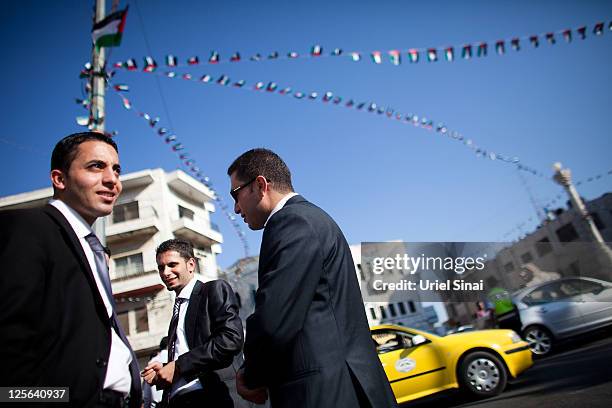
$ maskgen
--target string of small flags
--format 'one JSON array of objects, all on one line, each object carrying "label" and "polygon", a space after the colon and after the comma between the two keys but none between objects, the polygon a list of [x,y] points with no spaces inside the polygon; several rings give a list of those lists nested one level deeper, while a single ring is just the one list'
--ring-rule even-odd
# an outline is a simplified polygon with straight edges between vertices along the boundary
[{"label": "string of small flags", "polygon": [[[172,54],[165,55],[165,67],[174,68],[198,65],[201,61],[210,64],[236,63],[246,61],[254,62],[278,60],[313,59],[319,59],[325,57],[346,57],[356,62],[368,59],[375,64],[382,64],[384,60],[395,66],[400,66],[406,59],[410,64],[415,64],[421,61],[434,62],[444,60],[450,63],[459,59],[467,60],[486,57],[494,51],[498,55],[505,55],[510,49],[514,52],[518,52],[528,46],[535,50],[545,43],[551,46],[557,44],[557,40],[561,38],[567,43],[571,43],[576,37],[583,40],[589,37],[598,37],[604,34],[606,25],[603,21],[594,24],[591,28],[585,25],[574,29],[566,29],[531,35],[518,36],[494,41],[483,41],[464,44],[460,46],[443,46],[422,48],[395,49],[383,51],[356,51],[346,52],[339,48],[334,48],[326,52],[320,44],[313,45],[308,53],[300,53],[293,51],[282,53],[275,51],[263,55],[259,53],[243,58],[244,53],[236,52],[228,58],[222,58],[218,51],[213,50],[207,59],[196,56],[189,57],[183,62],[179,62],[179,58]],[[112,65],[116,68],[121,68],[132,71],[139,69],[135,58],[131,58],[125,61],[117,61]],[[158,68],[158,64],[152,56],[144,56],[143,72],[153,72]],[[612,21],[607,24],[607,30],[612,32]]]},{"label": "string of small flags", "polygon": [[[233,209],[226,204],[222,197],[216,190],[209,177],[205,175],[197,165],[196,161],[176,135],[167,128],[159,126],[160,118],[139,110],[134,107],[133,103],[120,93],[116,86],[111,87],[121,100],[124,108],[132,111],[139,117],[146,121],[149,126],[170,148],[172,152],[176,154],[183,165],[185,165],[191,175],[210,189],[213,194],[215,200],[221,209],[225,216],[230,222],[241,241],[244,251],[245,257],[249,257],[249,247],[244,230],[242,228],[237,217],[233,213]],[[127,91],[127,85],[124,85],[125,89]]]},{"label": "string of small flags", "polygon": [[[545,177],[542,172],[521,163],[519,157],[500,154],[480,147],[471,139],[464,136],[459,132],[448,128],[445,124],[433,120],[427,117],[411,113],[404,114],[391,107],[386,107],[371,101],[362,101],[341,97],[328,90],[324,93],[295,91],[290,87],[281,87],[274,81],[249,84],[243,79],[233,81],[225,74],[215,78],[208,74],[197,77],[189,73],[178,74],[173,71],[155,73],[170,78],[175,78],[207,84],[215,84],[225,87],[236,88],[263,93],[272,93],[284,96],[292,95],[295,100],[315,101],[319,100],[325,104],[342,106],[346,108],[353,108],[358,111],[370,113],[382,117],[437,133],[459,142],[472,151],[477,157],[515,165],[518,169],[539,177]],[[124,107],[129,110],[129,100],[124,97]]]},{"label": "string of small flags", "polygon": [[[567,195],[563,193],[559,193],[552,199],[544,205],[545,213],[549,211],[558,204],[563,204],[568,200]],[[597,181],[603,178],[612,176],[612,169],[607,172],[588,177],[574,183],[573,182],[574,186],[579,187],[579,186]]]}]

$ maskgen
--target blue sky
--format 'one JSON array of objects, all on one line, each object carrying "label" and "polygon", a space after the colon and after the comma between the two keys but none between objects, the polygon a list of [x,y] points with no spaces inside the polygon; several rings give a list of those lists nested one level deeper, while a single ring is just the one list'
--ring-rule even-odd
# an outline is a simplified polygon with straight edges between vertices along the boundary
[{"label": "blue sky", "polygon": [[[612,33],[607,29],[612,16],[611,1],[396,1],[220,2],[142,0],[131,2],[122,46],[111,51],[110,62],[135,58],[141,68],[145,55],[152,55],[161,67],[165,54],[175,54],[181,62],[197,54],[203,63],[176,72],[244,79],[250,88],[256,81],[273,82],[304,92],[325,92],[425,116],[458,131],[487,150],[514,157],[550,176],[552,163],[560,161],[573,170],[576,181],[612,170],[610,135]],[[351,243],[397,239],[409,241],[485,241],[510,240],[532,229],[537,225],[537,216],[526,189],[530,189],[536,202],[542,206],[562,191],[549,179],[524,173],[524,184],[512,165],[480,158],[456,140],[376,115],[321,102],[142,73],[120,71],[113,80],[131,86],[126,95],[139,110],[161,118],[160,125],[171,128],[229,203],[226,168],[237,155],[252,147],[266,146],[281,154],[293,171],[295,189],[333,215]],[[48,160],[53,145],[64,135],[81,130],[74,118],[86,112],[73,102],[81,93],[80,69],[89,57],[92,2],[25,1],[3,4],[0,33],[6,40],[0,80],[3,130],[0,134],[0,166],[5,177],[0,185],[0,196],[48,186]],[[320,44],[326,53],[335,48],[364,51],[455,46],[488,41],[489,57],[427,63],[409,64],[404,53],[402,65],[373,64],[367,55],[357,64],[346,57],[229,63],[212,66],[204,63],[213,49],[225,59],[238,50],[244,58],[256,53],[307,53],[313,44]],[[107,129],[116,130],[124,172],[160,167],[170,170],[183,167],[175,155],[133,111],[126,111],[112,91],[107,98]],[[491,45],[497,40],[555,31],[588,25],[587,39],[566,44],[560,36],[552,47],[543,39],[536,50],[523,40],[521,51],[498,56]],[[240,241],[220,210],[213,216],[226,238],[219,264],[226,267],[243,254]],[[578,187],[583,197],[594,198],[612,189],[611,175]],[[246,231],[252,254],[257,254],[262,233]],[[605,34],[596,38],[592,33],[594,23],[605,21]]]}]

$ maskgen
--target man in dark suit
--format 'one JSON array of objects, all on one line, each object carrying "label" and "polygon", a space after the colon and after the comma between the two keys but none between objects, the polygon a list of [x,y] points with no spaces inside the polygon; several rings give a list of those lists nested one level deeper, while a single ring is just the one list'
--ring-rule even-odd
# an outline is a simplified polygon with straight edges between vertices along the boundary
[{"label": "man in dark suit", "polygon": [[396,406],[395,399],[376,353],[369,330],[351,253],[342,232],[329,215],[294,192],[289,169],[279,156],[267,149],[253,149],[243,154],[232,163],[228,170],[231,181],[231,194],[235,201],[235,210],[253,230],[264,229],[260,252],[255,311],[247,320],[244,354],[245,362],[237,377],[238,392],[247,400],[262,403],[269,393],[272,407],[310,407],[314,408],[357,407],[387,408]]},{"label": "man in dark suit", "polygon": [[110,214],[121,189],[118,149],[113,140],[101,134],[88,132],[67,136],[56,145],[52,154],[50,174],[55,197],[42,209],[0,211],[0,260],[14,260],[14,268],[4,268],[0,275],[0,359],[2,366],[0,373],[0,386],[69,387],[70,406],[79,407],[123,407],[129,394],[129,407],[140,407],[141,389],[136,358],[116,318],[104,250],[91,228],[97,218]]},{"label": "man in dark suit", "polygon": [[234,358],[240,353],[243,342],[243,330],[235,295],[229,284],[222,280],[215,280],[203,283],[194,277],[196,264],[192,245],[188,242],[177,238],[163,242],[157,249],[156,256],[160,277],[169,291],[175,291],[176,297],[168,335],[168,364],[164,365],[158,362],[150,363],[141,374],[147,382],[165,389],[162,401],[168,403],[170,407],[209,406],[217,408],[233,408],[234,404],[231,395],[235,390],[234,380],[237,368],[233,365]]}]

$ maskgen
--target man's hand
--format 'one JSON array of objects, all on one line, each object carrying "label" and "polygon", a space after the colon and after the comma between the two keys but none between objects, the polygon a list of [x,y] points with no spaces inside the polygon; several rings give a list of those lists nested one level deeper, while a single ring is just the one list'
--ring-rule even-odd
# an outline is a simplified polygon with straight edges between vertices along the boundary
[{"label": "man's hand", "polygon": [[163,368],[163,364],[155,361],[148,364],[145,368],[141,373],[141,377],[150,385],[154,385],[154,381],[158,371],[162,369]]},{"label": "man's hand", "polygon": [[164,365],[158,362],[153,362],[146,366],[141,375],[148,384],[157,386],[160,389],[164,389],[169,387],[173,383],[174,376],[178,374],[175,363],[174,361]]},{"label": "man's hand", "polygon": [[239,395],[244,399],[259,405],[264,404],[268,397],[267,389],[264,387],[252,389],[246,386],[244,378],[243,369],[240,369],[236,375],[236,388]]}]

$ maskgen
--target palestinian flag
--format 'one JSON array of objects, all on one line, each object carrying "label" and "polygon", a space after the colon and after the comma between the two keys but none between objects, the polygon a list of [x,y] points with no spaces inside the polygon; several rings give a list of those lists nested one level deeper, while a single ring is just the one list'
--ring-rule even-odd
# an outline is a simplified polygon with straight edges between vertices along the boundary
[{"label": "palestinian flag", "polygon": [[216,64],[218,63],[220,59],[219,54],[217,51],[212,51],[208,61],[208,63],[212,64]]},{"label": "palestinian flag", "polygon": [[168,78],[172,78],[176,77],[176,73],[172,71],[170,71],[166,73],[166,75]]},{"label": "palestinian flag", "polygon": [[347,101],[345,105],[348,108],[352,107],[354,105],[354,101],[352,99],[348,101]]},{"label": "palestinian flag", "polygon": [[603,22],[598,22],[594,27],[593,33],[596,35],[601,35],[603,34],[604,24]]},{"label": "palestinian flag", "polygon": [[511,41],[511,46],[514,51],[519,51],[520,49],[520,42],[519,38],[513,38]]},{"label": "palestinian flag", "polygon": [[251,61],[260,61],[261,59],[261,55],[258,53],[256,54],[251,57],[250,58]]},{"label": "palestinian flag", "polygon": [[130,101],[126,98],[122,98],[123,105],[126,110],[130,110],[132,107]]},{"label": "palestinian flag", "polygon": [[366,103],[364,102],[360,103],[356,106],[356,109],[360,110],[363,109]]},{"label": "palestinian flag", "polygon": [[167,133],[168,132],[167,128],[162,128],[158,129],[158,135],[162,136],[163,135]]},{"label": "palestinian flag", "polygon": [[477,53],[478,57],[486,57],[487,55],[487,43],[483,42],[478,45],[478,49]]},{"label": "palestinian flag", "polygon": [[129,91],[129,89],[128,85],[122,84],[118,84],[114,86],[114,88],[116,91],[125,92]]},{"label": "palestinian flag", "polygon": [[226,75],[222,75],[217,81],[218,84],[221,85],[225,86],[230,82],[230,78]]},{"label": "palestinian flag", "polygon": [[208,83],[211,82],[212,79],[211,75],[206,74],[202,76],[200,80],[202,82]]},{"label": "palestinian flag", "polygon": [[333,93],[329,91],[323,95],[322,101],[325,102],[329,102],[333,97]]},{"label": "palestinian flag", "polygon": [[380,51],[373,51],[371,54],[372,61],[376,64],[381,64],[382,60]]},{"label": "palestinian flag", "polygon": [[283,95],[290,94],[292,91],[293,90],[289,87],[287,87],[279,91],[279,94]]},{"label": "palestinian flag", "polygon": [[572,31],[569,29],[567,29],[563,31],[563,36],[566,42],[569,43],[572,41]]},{"label": "palestinian flag", "polygon": [[236,62],[240,61],[241,58],[239,53],[237,52],[233,54],[230,59],[230,62]]},{"label": "palestinian flag", "polygon": [[319,45],[314,45],[311,49],[311,56],[320,56],[322,53],[322,47]]},{"label": "palestinian flag", "polygon": [[266,91],[269,92],[274,92],[277,88],[277,84],[274,82],[269,82],[266,88]]},{"label": "palestinian flag", "polygon": [[496,51],[498,55],[503,55],[505,52],[505,42],[502,40],[498,40],[495,45]]},{"label": "palestinian flag", "polygon": [[135,60],[133,59],[129,59],[125,62],[125,66],[129,71],[133,71],[137,69],[137,65]]},{"label": "palestinian flag", "polygon": [[300,57],[298,56],[300,55],[296,52],[292,52],[294,51],[287,53],[287,57],[292,59]]},{"label": "palestinian flag", "polygon": [[195,65],[199,64],[199,58],[196,56],[188,58],[188,65]]},{"label": "palestinian flag", "polygon": [[296,99],[300,99],[304,98],[305,94],[301,92],[296,92],[294,95],[294,96]]},{"label": "palestinian flag", "polygon": [[157,68],[157,64],[152,57],[148,56],[146,56],[145,59],[145,64],[144,71],[147,72],[152,72]]},{"label": "palestinian flag", "polygon": [[236,82],[232,85],[235,87],[241,88],[242,87],[245,85],[245,80],[240,80]]},{"label": "palestinian flag", "polygon": [[185,80],[190,80],[192,79],[192,75],[188,73],[184,73],[186,74],[183,74],[182,78]]},{"label": "palestinian flag", "polygon": [[546,38],[548,42],[550,45],[554,45],[556,43],[556,39],[555,38],[554,33],[547,33],[546,36]]},{"label": "palestinian flag", "polygon": [[342,49],[338,48],[335,48],[332,52],[332,56],[340,56],[342,53],[343,52]]},{"label": "palestinian flag", "polygon": [[472,56],[472,46],[470,45],[464,45],[462,49],[462,58],[465,59],[470,59]]},{"label": "palestinian flag", "polygon": [[262,82],[257,82],[254,87],[255,90],[260,90],[266,85]]},{"label": "palestinian flag", "polygon": [[419,58],[419,54],[418,50],[414,49],[410,49],[408,52],[409,58],[411,63],[418,63]]},{"label": "palestinian flag", "polygon": [[531,42],[535,49],[536,48],[539,46],[539,37],[536,35],[532,36],[531,35],[530,40]]},{"label": "palestinian flag", "polygon": [[445,57],[447,61],[452,62],[454,59],[454,48],[452,47],[447,47],[445,50]]},{"label": "palestinian flag", "polygon": [[360,53],[356,52],[352,52],[351,55],[352,60],[355,62],[356,62],[360,61],[361,57]]},{"label": "palestinian flag", "polygon": [[388,52],[390,58],[393,65],[397,66],[401,64],[401,55],[400,51],[396,50],[392,50]]},{"label": "palestinian flag", "polygon": [[311,92],[308,96],[309,98],[313,100],[317,98],[318,97],[318,93],[316,92]]},{"label": "palestinian flag", "polygon": [[583,26],[579,28],[578,27],[577,31],[582,39],[584,40],[586,37],[586,26]]},{"label": "palestinian flag", "polygon": [[336,105],[341,103],[342,102],[342,98],[338,96],[336,96],[333,101],[334,105],[335,103]]},{"label": "palestinian flag", "polygon": [[126,19],[128,7],[127,6],[124,10],[118,11],[111,14],[93,25],[92,32],[92,40],[97,48],[106,47],[115,47],[120,45]]},{"label": "palestinian flag", "polygon": [[158,117],[154,118],[153,118],[149,120],[149,124],[151,127],[155,127],[160,120],[160,118]]},{"label": "palestinian flag", "polygon": [[178,143],[172,146],[172,150],[176,152],[176,151],[180,151],[180,150],[184,149],[184,146],[180,143]]},{"label": "palestinian flag", "polygon": [[177,66],[177,61],[176,57],[170,54],[166,56],[166,65],[169,67],[173,67]]},{"label": "palestinian flag", "polygon": [[279,57],[279,53],[276,51],[272,52],[268,57],[268,59],[277,59]]},{"label": "palestinian flag", "polygon": [[429,62],[436,62],[438,58],[437,57],[437,50],[434,48],[430,48],[427,52],[427,57]]}]

